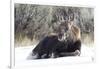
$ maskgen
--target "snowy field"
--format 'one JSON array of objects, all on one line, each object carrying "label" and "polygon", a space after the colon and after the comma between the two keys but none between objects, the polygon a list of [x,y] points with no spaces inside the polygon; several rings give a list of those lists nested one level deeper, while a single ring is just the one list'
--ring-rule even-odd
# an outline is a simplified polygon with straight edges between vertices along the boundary
[{"label": "snowy field", "polygon": [[81,55],[80,56],[70,57],[65,57],[57,58],[53,59],[55,58],[46,59],[32,60],[31,52],[32,50],[35,46],[21,47],[19,47],[15,48],[15,66],[24,66],[22,65],[27,66],[40,66],[41,65],[42,66],[53,65],[57,64],[55,65],[62,65],[69,64],[67,65],[71,64],[75,64],[88,62],[92,62],[94,60],[95,54],[95,48],[94,47],[90,47],[83,45],[82,46],[81,51]]}]

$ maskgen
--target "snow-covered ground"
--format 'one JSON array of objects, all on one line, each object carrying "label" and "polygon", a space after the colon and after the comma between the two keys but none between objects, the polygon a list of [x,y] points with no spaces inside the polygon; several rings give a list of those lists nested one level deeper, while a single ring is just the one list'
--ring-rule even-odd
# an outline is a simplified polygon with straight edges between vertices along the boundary
[{"label": "snow-covered ground", "polygon": [[54,64],[58,65],[71,64],[79,63],[90,62],[92,62],[94,60],[95,54],[95,48],[93,47],[88,47],[84,45],[82,45],[81,51],[81,55],[80,56],[70,57],[64,57],[53,59],[54,58],[46,59],[32,60],[30,59],[32,58],[31,53],[32,49],[36,46],[21,47],[19,47],[15,48],[15,66],[24,66],[22,65],[27,66],[31,66],[29,65],[36,66],[40,65],[44,66],[47,65],[45,66],[50,65],[56,65]]}]

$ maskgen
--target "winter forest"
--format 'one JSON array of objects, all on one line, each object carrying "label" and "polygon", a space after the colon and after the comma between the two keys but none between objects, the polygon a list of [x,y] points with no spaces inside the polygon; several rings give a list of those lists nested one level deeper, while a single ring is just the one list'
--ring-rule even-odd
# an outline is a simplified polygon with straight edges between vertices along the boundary
[{"label": "winter forest", "polygon": [[[70,15],[74,14],[74,16],[72,16],[72,19],[74,19],[74,23],[80,28],[81,32],[82,43],[86,44],[90,44],[94,42],[94,10],[93,8],[83,7],[79,7],[63,6],[59,6],[47,5],[43,5],[27,4],[17,4],[17,2],[14,6],[14,34],[15,47],[23,46],[27,46],[37,44],[37,42],[49,34],[52,33],[56,32],[56,30],[59,24],[60,20],[60,18],[62,18],[66,20],[68,17],[68,15]],[[68,11],[69,9],[70,11],[70,12]]]}]

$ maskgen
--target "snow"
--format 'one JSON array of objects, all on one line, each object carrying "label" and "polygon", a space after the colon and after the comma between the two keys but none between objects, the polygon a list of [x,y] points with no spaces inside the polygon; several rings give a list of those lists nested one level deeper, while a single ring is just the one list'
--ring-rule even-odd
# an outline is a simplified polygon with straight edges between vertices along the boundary
[{"label": "snow", "polygon": [[44,59],[32,60],[33,55],[32,57],[31,54],[31,52],[34,48],[35,46],[21,47],[19,47],[15,48],[15,66],[24,66],[22,65],[27,66],[40,66],[40,65],[44,66],[51,65],[56,65],[54,64],[58,65],[62,65],[69,64],[67,65],[72,64],[74,64],[88,62],[92,62],[94,60],[95,54],[95,48],[94,47],[90,47],[83,45],[82,46],[81,51],[81,55],[80,56],[68,57],[54,58],[56,59],[52,58],[48,59]]}]

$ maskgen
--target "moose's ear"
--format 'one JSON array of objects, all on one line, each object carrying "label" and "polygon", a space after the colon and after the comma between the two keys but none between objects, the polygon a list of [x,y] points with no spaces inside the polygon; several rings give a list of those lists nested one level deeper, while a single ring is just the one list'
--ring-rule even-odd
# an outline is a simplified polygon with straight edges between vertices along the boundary
[{"label": "moose's ear", "polygon": [[71,30],[72,26],[73,26],[73,22],[72,21],[68,21],[67,24],[68,29]]},{"label": "moose's ear", "polygon": [[70,21],[70,25],[73,25],[74,22],[72,21]]}]

